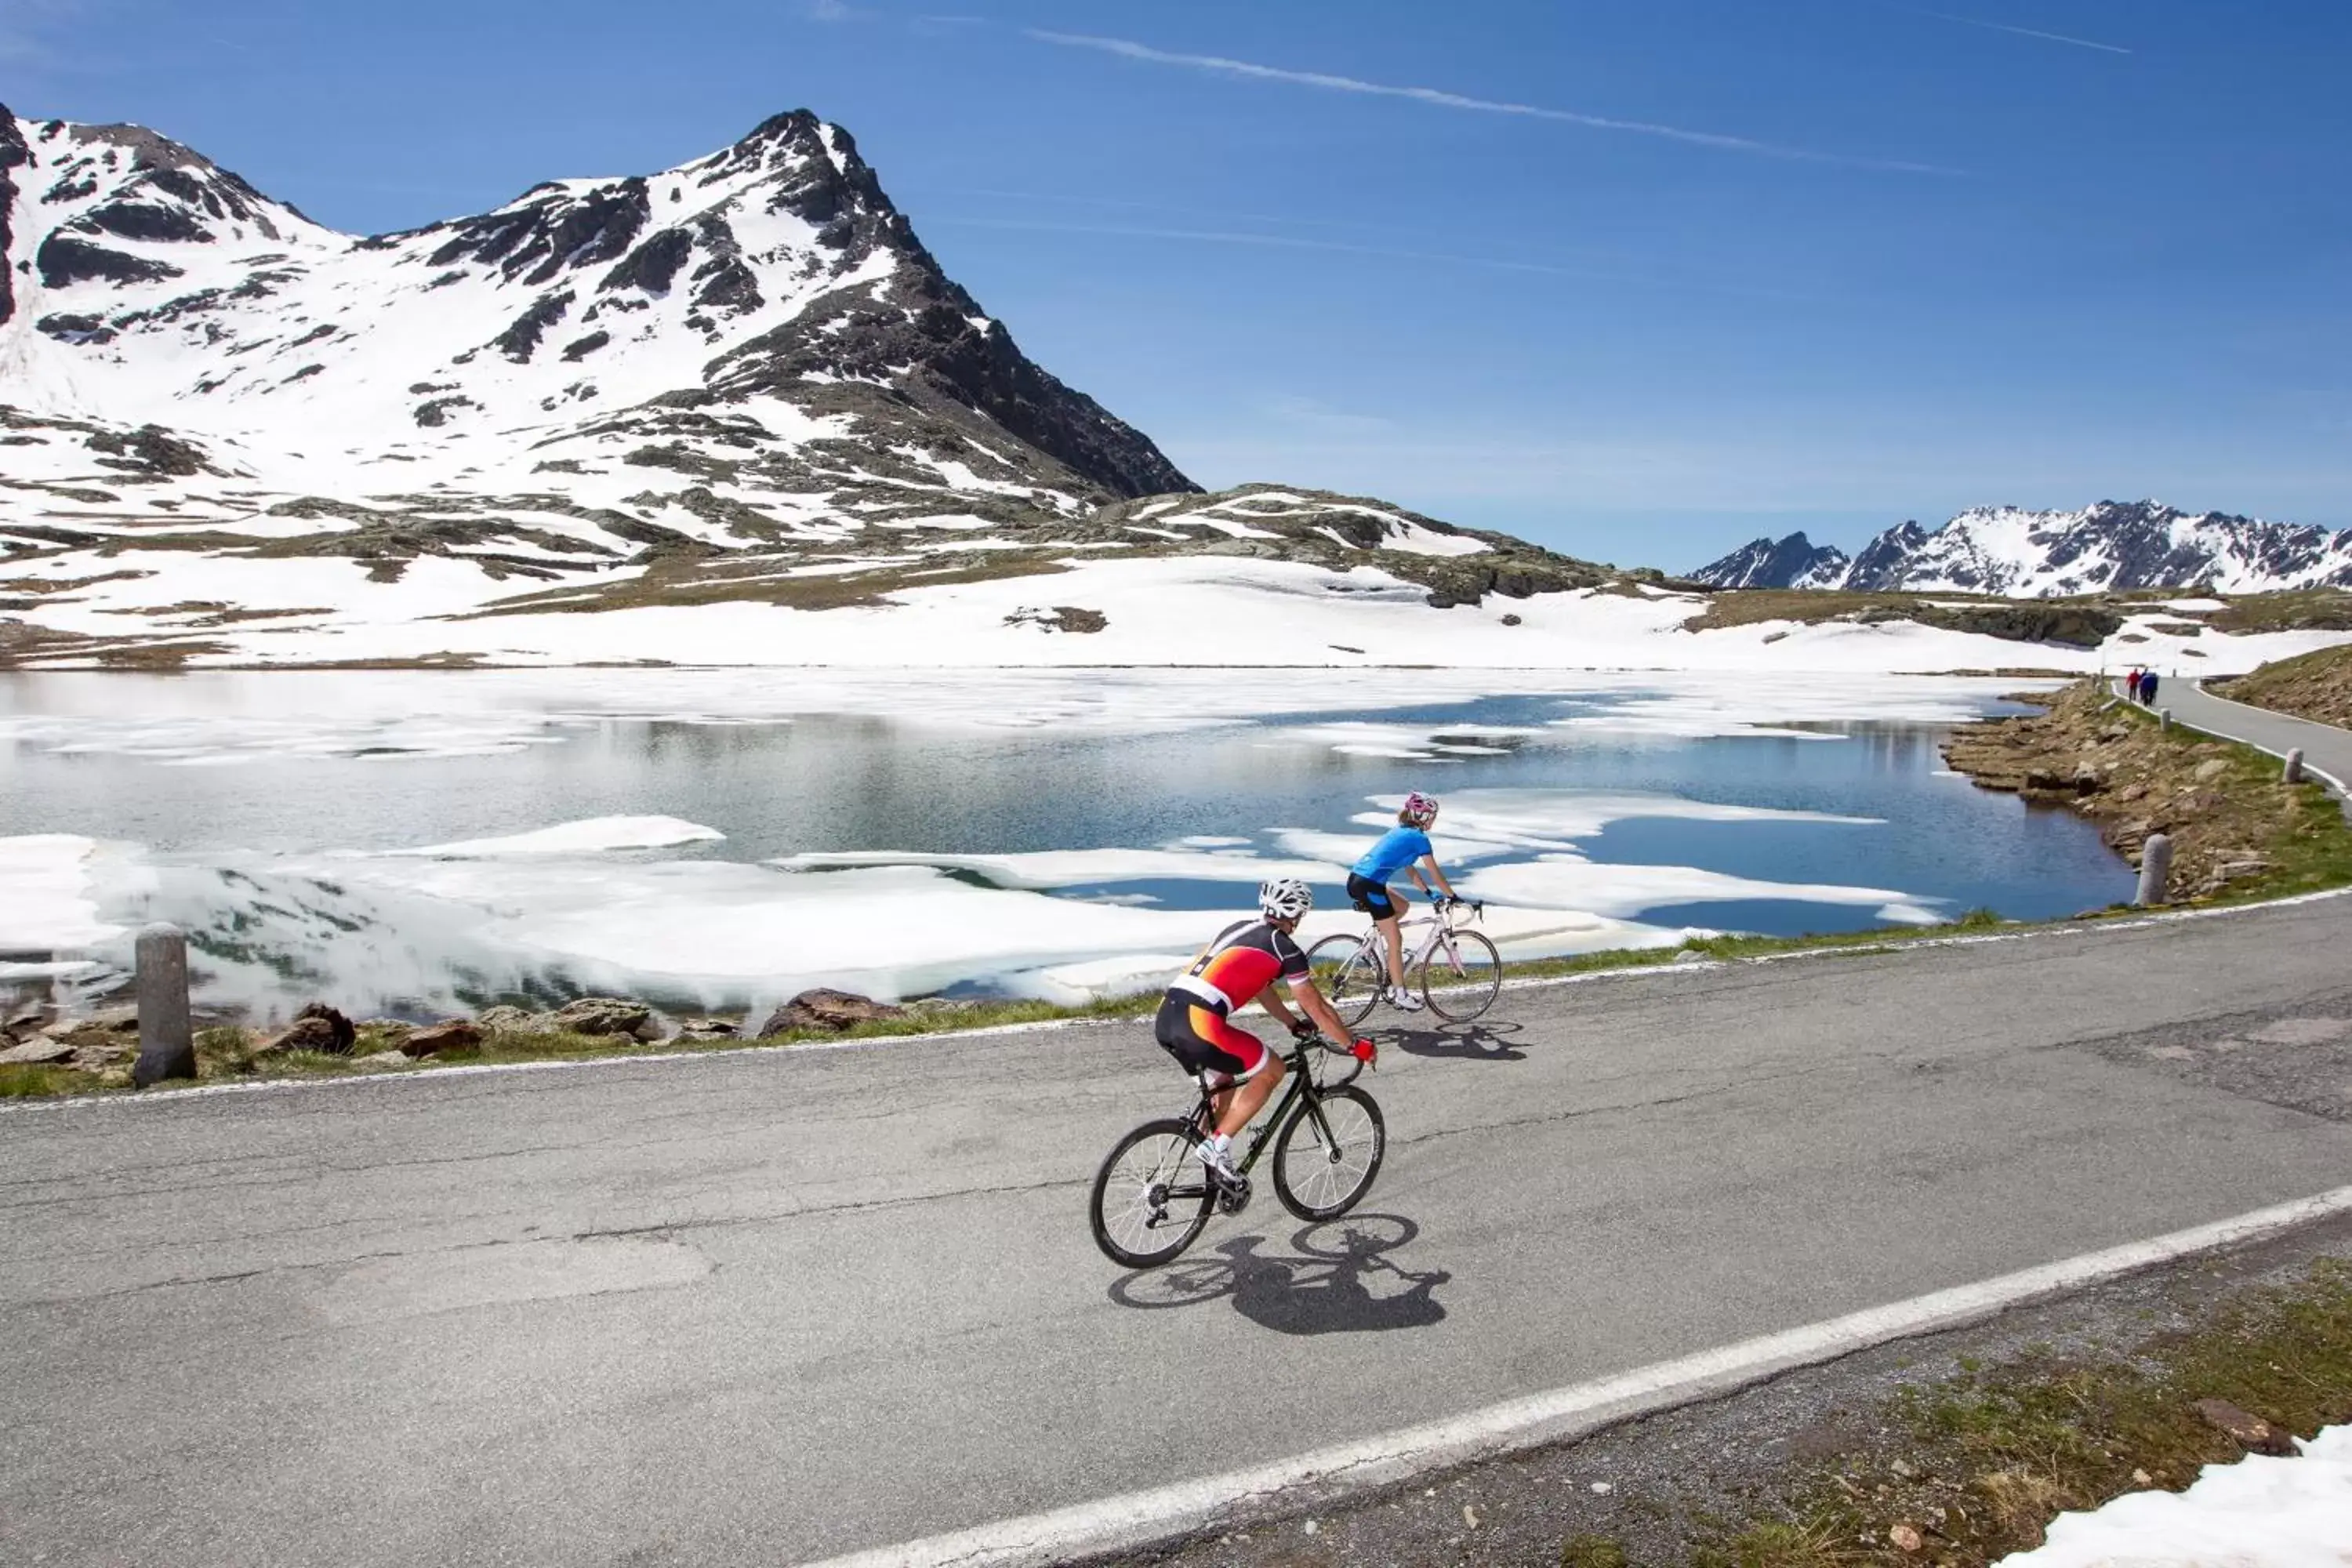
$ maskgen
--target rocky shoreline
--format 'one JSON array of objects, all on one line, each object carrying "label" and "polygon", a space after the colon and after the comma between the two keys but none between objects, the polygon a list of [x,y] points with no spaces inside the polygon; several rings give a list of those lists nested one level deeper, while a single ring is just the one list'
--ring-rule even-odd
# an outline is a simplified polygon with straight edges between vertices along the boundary
[{"label": "rocky shoreline", "polygon": [[[394,1069],[428,1059],[475,1057],[490,1047],[547,1055],[754,1041],[788,1043],[877,1025],[929,1028],[985,1006],[983,1003],[929,998],[898,1005],[833,989],[804,991],[764,1016],[667,1016],[650,1005],[625,998],[586,995],[539,1013],[501,1004],[476,1015],[420,1024],[389,1017],[355,1021],[323,1001],[306,1005],[284,1026],[265,1028],[236,1022],[214,1022],[195,1034],[200,1073],[205,1079],[258,1075],[278,1067],[338,1065]],[[100,1088],[127,1087],[139,1046],[136,1008],[125,1003],[79,1015],[61,1015],[47,1005],[19,1002],[0,1012],[0,1067],[49,1068],[94,1076]]]},{"label": "rocky shoreline", "polygon": [[2137,867],[2146,838],[2160,831],[2173,843],[2173,865],[2168,901],[2182,902],[2252,890],[2274,869],[2271,845],[2303,824],[2305,810],[2299,792],[2281,782],[2275,763],[2249,763],[2236,746],[2184,731],[2165,731],[2153,715],[2114,699],[2095,681],[2080,681],[2055,694],[2022,693],[2016,700],[2043,706],[2040,714],[1985,720],[1954,732],[1941,748],[1948,765],[1984,788],[2014,793],[2030,803],[2065,807],[2093,822],[2108,846]]}]

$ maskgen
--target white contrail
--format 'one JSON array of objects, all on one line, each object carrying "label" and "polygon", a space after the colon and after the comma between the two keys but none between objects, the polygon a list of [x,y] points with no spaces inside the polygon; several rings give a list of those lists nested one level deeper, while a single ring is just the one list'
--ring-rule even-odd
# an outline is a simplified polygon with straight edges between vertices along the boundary
[{"label": "white contrail", "polygon": [[1937,11],[1902,7],[1927,17],[2095,50],[2127,55],[2135,52],[2126,47],[2065,35]]},{"label": "white contrail", "polygon": [[1370,246],[1288,236],[1242,231],[977,217],[927,217],[925,226],[965,226],[1034,232],[1093,235],[1313,251],[1538,274],[1647,288],[1680,289],[1787,302],[1815,303],[1808,297],[1740,286],[1496,258]]},{"label": "white contrail", "polygon": [[1220,57],[1167,51],[1126,39],[1024,28],[1027,37],[1058,46],[1090,49],[1134,59],[1259,80],[1273,81],[1349,93],[1405,99],[1439,107],[1528,118],[1651,136],[1720,150],[1785,159],[1913,174],[1950,174],[1958,171],[1929,164],[1812,152],[1727,134],[1695,131],[1657,123],[1622,120],[1543,106],[1484,99],[1430,88],[1392,86],[1328,73],[1287,69]]}]

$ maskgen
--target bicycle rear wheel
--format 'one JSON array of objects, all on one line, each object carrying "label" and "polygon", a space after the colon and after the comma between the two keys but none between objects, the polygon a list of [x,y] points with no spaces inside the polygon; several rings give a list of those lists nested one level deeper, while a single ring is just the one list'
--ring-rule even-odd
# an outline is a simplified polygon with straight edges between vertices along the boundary
[{"label": "bicycle rear wheel", "polygon": [[1421,992],[1432,1013],[1447,1022],[1465,1023],[1482,1016],[1496,1000],[1503,978],[1499,952],[1489,939],[1475,931],[1455,931],[1441,937],[1421,964]]},{"label": "bicycle rear wheel", "polygon": [[1370,1015],[1380,997],[1384,976],[1377,937],[1370,940],[1340,933],[1324,938],[1309,950],[1308,957],[1315,982],[1343,1023],[1352,1027]]},{"label": "bicycle rear wheel", "polygon": [[1310,1221],[1333,1219],[1349,1211],[1370,1190],[1386,1150],[1384,1121],[1376,1102],[1364,1091],[1349,1085],[1303,1100],[1278,1134],[1273,1154],[1273,1183],[1279,1200],[1293,1215]]},{"label": "bicycle rear wheel", "polygon": [[1197,1237],[1209,1217],[1215,1194],[1211,1176],[1192,1152],[1199,1137],[1189,1121],[1172,1118],[1149,1121],[1126,1134],[1104,1160],[1093,1184],[1089,1208],[1093,1235],[1100,1249],[1114,1261],[1129,1268],[1150,1268],[1174,1260]]}]

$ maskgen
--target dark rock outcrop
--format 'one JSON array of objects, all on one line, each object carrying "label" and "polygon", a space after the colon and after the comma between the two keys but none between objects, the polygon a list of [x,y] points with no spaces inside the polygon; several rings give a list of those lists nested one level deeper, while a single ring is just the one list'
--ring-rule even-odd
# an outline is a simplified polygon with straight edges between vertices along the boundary
[{"label": "dark rock outcrop", "polygon": [[793,1032],[816,1030],[842,1031],[862,1024],[906,1018],[906,1009],[852,994],[820,988],[803,992],[772,1012],[758,1031],[758,1037],[764,1038]]},{"label": "dark rock outcrop", "polygon": [[311,1003],[298,1012],[288,1028],[257,1047],[264,1054],[307,1051],[346,1056],[352,1051],[356,1039],[356,1027],[347,1016],[326,1004]]}]

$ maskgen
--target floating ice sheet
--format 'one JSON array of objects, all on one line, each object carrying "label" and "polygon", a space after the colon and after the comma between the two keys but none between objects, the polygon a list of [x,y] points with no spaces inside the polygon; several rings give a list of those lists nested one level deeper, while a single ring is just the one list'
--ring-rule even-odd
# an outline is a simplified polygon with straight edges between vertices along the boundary
[{"label": "floating ice sheet", "polygon": [[1565,854],[1544,854],[1531,860],[1481,867],[1455,881],[1465,896],[1515,905],[1630,916],[1650,910],[1691,903],[1778,900],[1874,908],[1881,919],[1909,924],[1932,923],[1943,919],[1932,901],[1896,890],[1832,884],[1773,882],[1686,867],[1604,864]]},{"label": "floating ice sheet", "polygon": [[1107,847],[988,854],[911,852],[810,852],[782,858],[776,864],[802,871],[861,867],[924,867],[971,871],[1003,889],[1042,889],[1146,879],[1194,880],[1255,883],[1275,876],[1328,881],[1345,875],[1334,865],[1312,859],[1265,858],[1242,851]]},{"label": "floating ice sheet", "polygon": [[674,847],[688,843],[722,840],[725,836],[716,829],[673,817],[658,816],[620,816],[581,820],[505,837],[477,839],[389,852],[395,855],[461,858],[591,854],[604,851]]}]

